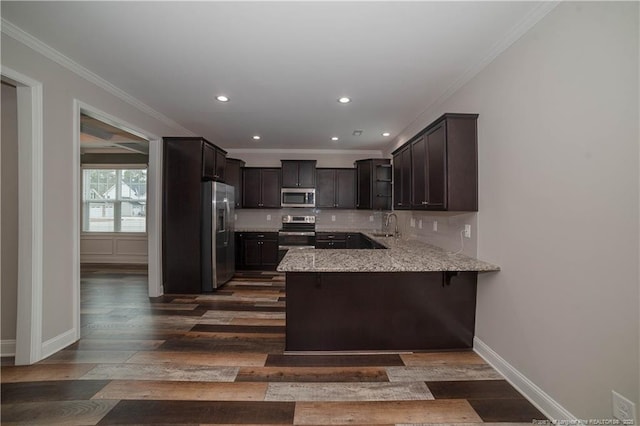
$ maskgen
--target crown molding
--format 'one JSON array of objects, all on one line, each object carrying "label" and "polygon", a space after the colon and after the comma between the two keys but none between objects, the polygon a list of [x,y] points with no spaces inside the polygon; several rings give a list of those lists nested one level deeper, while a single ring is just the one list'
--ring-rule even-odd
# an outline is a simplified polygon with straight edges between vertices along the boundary
[{"label": "crown molding", "polygon": [[103,89],[111,94],[148,115],[151,116],[175,130],[189,136],[196,135],[168,117],[132,96],[71,59],[20,28],[4,18],[1,18],[1,32],[39,53],[88,81]]}]

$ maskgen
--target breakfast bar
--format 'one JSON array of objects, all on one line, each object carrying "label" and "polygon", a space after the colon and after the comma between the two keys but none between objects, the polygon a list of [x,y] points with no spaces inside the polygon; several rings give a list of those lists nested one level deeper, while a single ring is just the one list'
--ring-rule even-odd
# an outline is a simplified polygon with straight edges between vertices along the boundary
[{"label": "breakfast bar", "polygon": [[477,278],[478,272],[498,271],[500,267],[460,254],[455,254],[419,241],[398,239],[391,237],[376,237],[372,234],[364,234],[388,248],[375,250],[365,249],[348,250],[344,249],[305,249],[289,251],[277,268],[286,274],[286,351],[395,351],[468,349],[472,347],[474,334]]}]

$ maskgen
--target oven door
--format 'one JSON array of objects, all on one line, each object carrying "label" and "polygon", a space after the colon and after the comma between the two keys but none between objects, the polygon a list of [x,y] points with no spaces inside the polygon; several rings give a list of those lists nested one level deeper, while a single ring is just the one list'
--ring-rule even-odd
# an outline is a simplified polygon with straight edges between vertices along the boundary
[{"label": "oven door", "polygon": [[278,235],[279,248],[283,249],[304,248],[315,248],[315,232],[295,231],[280,231]]}]

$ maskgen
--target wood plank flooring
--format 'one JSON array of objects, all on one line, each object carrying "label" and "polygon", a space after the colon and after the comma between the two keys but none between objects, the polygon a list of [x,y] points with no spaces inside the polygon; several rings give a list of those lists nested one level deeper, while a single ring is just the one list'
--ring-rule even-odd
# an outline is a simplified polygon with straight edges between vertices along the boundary
[{"label": "wood plank flooring", "polygon": [[284,354],[284,343],[286,298],[284,276],[276,273],[247,272],[238,274],[218,292],[208,295],[168,295],[151,299],[147,297],[146,275],[136,270],[106,271],[96,267],[82,272],[82,340],[33,366],[13,366],[10,359],[1,359],[1,424],[30,424],[105,425],[113,424],[252,425],[397,425],[495,423],[528,423],[545,417],[474,352],[428,353],[324,354]]}]

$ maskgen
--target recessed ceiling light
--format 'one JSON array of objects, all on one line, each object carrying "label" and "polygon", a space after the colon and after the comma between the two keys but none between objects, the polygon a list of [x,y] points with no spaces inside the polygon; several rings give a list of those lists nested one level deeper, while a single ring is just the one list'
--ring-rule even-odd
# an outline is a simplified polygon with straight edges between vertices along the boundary
[{"label": "recessed ceiling light", "polygon": [[337,101],[344,104],[349,103],[351,102],[351,98],[345,96],[343,97],[339,97]]},{"label": "recessed ceiling light", "polygon": [[331,137],[331,140],[333,141],[337,141],[340,139],[337,137]]},{"label": "recessed ceiling light", "polygon": [[259,140],[262,138],[258,135],[254,135],[253,138],[255,140]]},{"label": "recessed ceiling light", "polygon": [[216,100],[217,100],[221,102],[228,102],[229,100],[229,98],[227,96],[223,95],[218,95],[217,97],[216,95]]},{"label": "recessed ceiling light", "polygon": [[352,134],[354,136],[361,136],[363,132],[363,130],[354,130]]},{"label": "recessed ceiling light", "polygon": [[382,136],[386,137],[390,136],[390,133],[389,132],[385,132],[381,134],[383,135]]}]

